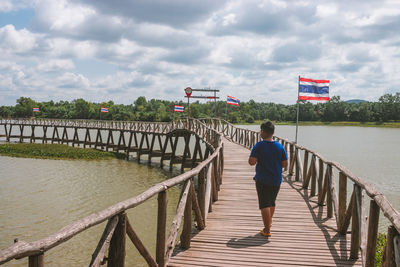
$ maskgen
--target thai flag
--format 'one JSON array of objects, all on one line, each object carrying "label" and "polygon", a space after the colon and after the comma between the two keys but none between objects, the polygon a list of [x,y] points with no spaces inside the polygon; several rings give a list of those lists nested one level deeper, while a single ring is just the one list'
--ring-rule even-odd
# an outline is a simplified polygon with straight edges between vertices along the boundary
[{"label": "thai flag", "polygon": [[39,107],[33,107],[33,112],[39,112]]},{"label": "thai flag", "polygon": [[239,101],[240,103],[239,99],[236,98],[231,96],[227,96],[227,104],[238,106],[239,106]]},{"label": "thai flag", "polygon": [[184,112],[184,106],[174,105],[174,111],[177,112]]},{"label": "thai flag", "polygon": [[106,113],[108,113],[108,108],[106,107],[101,107],[101,112]]},{"label": "thai flag", "polygon": [[305,78],[303,78],[299,77],[299,100],[317,100],[328,101],[330,100],[329,93],[329,85],[330,81],[328,80],[316,80]]}]

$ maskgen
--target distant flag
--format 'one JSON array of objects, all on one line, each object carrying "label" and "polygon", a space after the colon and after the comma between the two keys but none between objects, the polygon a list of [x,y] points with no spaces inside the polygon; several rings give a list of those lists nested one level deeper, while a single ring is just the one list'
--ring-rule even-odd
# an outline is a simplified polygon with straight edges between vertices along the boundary
[{"label": "distant flag", "polygon": [[239,106],[239,101],[240,103],[239,99],[236,98],[231,96],[227,96],[227,104],[232,105]]},{"label": "distant flag", "polygon": [[174,105],[174,111],[177,112],[184,112],[184,106]]},{"label": "distant flag", "polygon": [[303,78],[299,77],[299,95],[298,99],[301,100],[315,100],[328,101],[330,100],[329,93],[329,85],[330,81],[328,80],[316,80],[305,78]]},{"label": "distant flag", "polygon": [[39,107],[33,107],[33,112],[39,112]]},{"label": "distant flag", "polygon": [[99,110],[103,113],[108,113],[108,108],[106,107],[101,107],[101,110]]}]

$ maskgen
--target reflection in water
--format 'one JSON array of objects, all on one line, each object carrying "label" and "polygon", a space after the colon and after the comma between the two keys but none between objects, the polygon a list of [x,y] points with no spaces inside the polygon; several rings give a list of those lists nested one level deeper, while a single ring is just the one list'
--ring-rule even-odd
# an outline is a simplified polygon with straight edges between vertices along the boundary
[{"label": "reflection in water", "polygon": [[[25,241],[32,241],[44,238],[65,226],[98,211],[102,210],[116,203],[140,194],[151,186],[177,174],[170,174],[150,166],[121,160],[86,161],[29,159],[5,157],[0,157],[0,167],[2,171],[0,193],[0,248],[4,248],[12,244],[15,237]],[[45,253],[45,263],[54,266],[62,262],[67,266],[83,266],[88,264],[104,229],[106,222],[78,235],[64,244]],[[128,211],[128,217],[134,229],[150,251],[155,252],[157,204],[156,197],[135,208]],[[127,238],[127,266],[147,265]],[[174,215],[180,192],[180,188],[173,188],[168,190],[169,218],[169,225]],[[5,266],[27,266],[27,259],[8,262]]]}]

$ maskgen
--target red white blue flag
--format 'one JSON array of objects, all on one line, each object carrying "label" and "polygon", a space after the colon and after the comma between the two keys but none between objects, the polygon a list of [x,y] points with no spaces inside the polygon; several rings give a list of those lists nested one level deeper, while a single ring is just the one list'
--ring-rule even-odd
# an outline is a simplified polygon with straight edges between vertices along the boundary
[{"label": "red white blue flag", "polygon": [[236,98],[231,96],[227,96],[227,104],[232,105],[239,106],[239,101],[240,103],[239,99]]},{"label": "red white blue flag", "polygon": [[184,106],[174,105],[174,111],[177,112],[184,112]]},{"label": "red white blue flag", "polygon": [[100,111],[104,113],[108,113],[108,108],[106,107],[101,107],[101,110]]},{"label": "red white blue flag", "polygon": [[329,93],[329,85],[330,81],[328,80],[316,80],[305,78],[303,78],[299,77],[299,100],[313,100],[328,101],[330,100]]},{"label": "red white blue flag", "polygon": [[39,112],[39,107],[33,107],[33,112]]}]

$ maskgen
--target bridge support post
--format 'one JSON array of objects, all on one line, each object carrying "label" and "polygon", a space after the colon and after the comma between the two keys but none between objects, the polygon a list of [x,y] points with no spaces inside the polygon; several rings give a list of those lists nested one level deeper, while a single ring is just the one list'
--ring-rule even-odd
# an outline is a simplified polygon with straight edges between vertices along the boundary
[{"label": "bridge support post", "polygon": [[108,256],[108,262],[107,267],[119,266],[123,267],[125,262],[125,257],[126,251],[125,253],[126,233],[126,213],[124,212],[120,214],[119,213],[119,218],[118,223],[114,231],[113,237],[111,238]]},{"label": "bridge support post", "polygon": [[[181,248],[186,249],[190,248],[191,239],[192,227],[192,191],[193,190],[189,189],[184,213],[184,221],[183,228],[181,236]],[[189,180],[190,186],[192,186],[192,180]]]},{"label": "bridge support post", "polygon": [[368,267],[374,267],[375,261],[376,247],[378,230],[378,226],[380,209],[375,200],[371,200],[370,203],[369,221],[368,226],[368,237],[367,241],[366,258],[366,262],[365,266]]},{"label": "bridge support post", "polygon": [[166,191],[163,191],[158,194],[158,209],[157,226],[157,230],[156,253],[156,260],[157,264],[161,267],[165,266],[165,262],[166,242],[166,229],[167,207],[167,195]]},{"label": "bridge support post", "polygon": [[358,259],[360,244],[360,221],[358,213],[358,209],[357,190],[359,190],[357,185],[355,183],[353,188],[354,196],[354,201],[352,211],[352,218],[351,239],[350,259]]},{"label": "bridge support post", "polygon": [[42,252],[41,254],[30,256],[29,257],[29,267],[44,267],[44,255]]},{"label": "bridge support post", "polygon": [[339,216],[338,220],[339,230],[342,234],[346,234],[342,232],[346,231],[343,229],[344,227],[346,211],[347,199],[347,179],[346,175],[342,172],[340,172],[339,175],[339,206],[338,210]]}]

